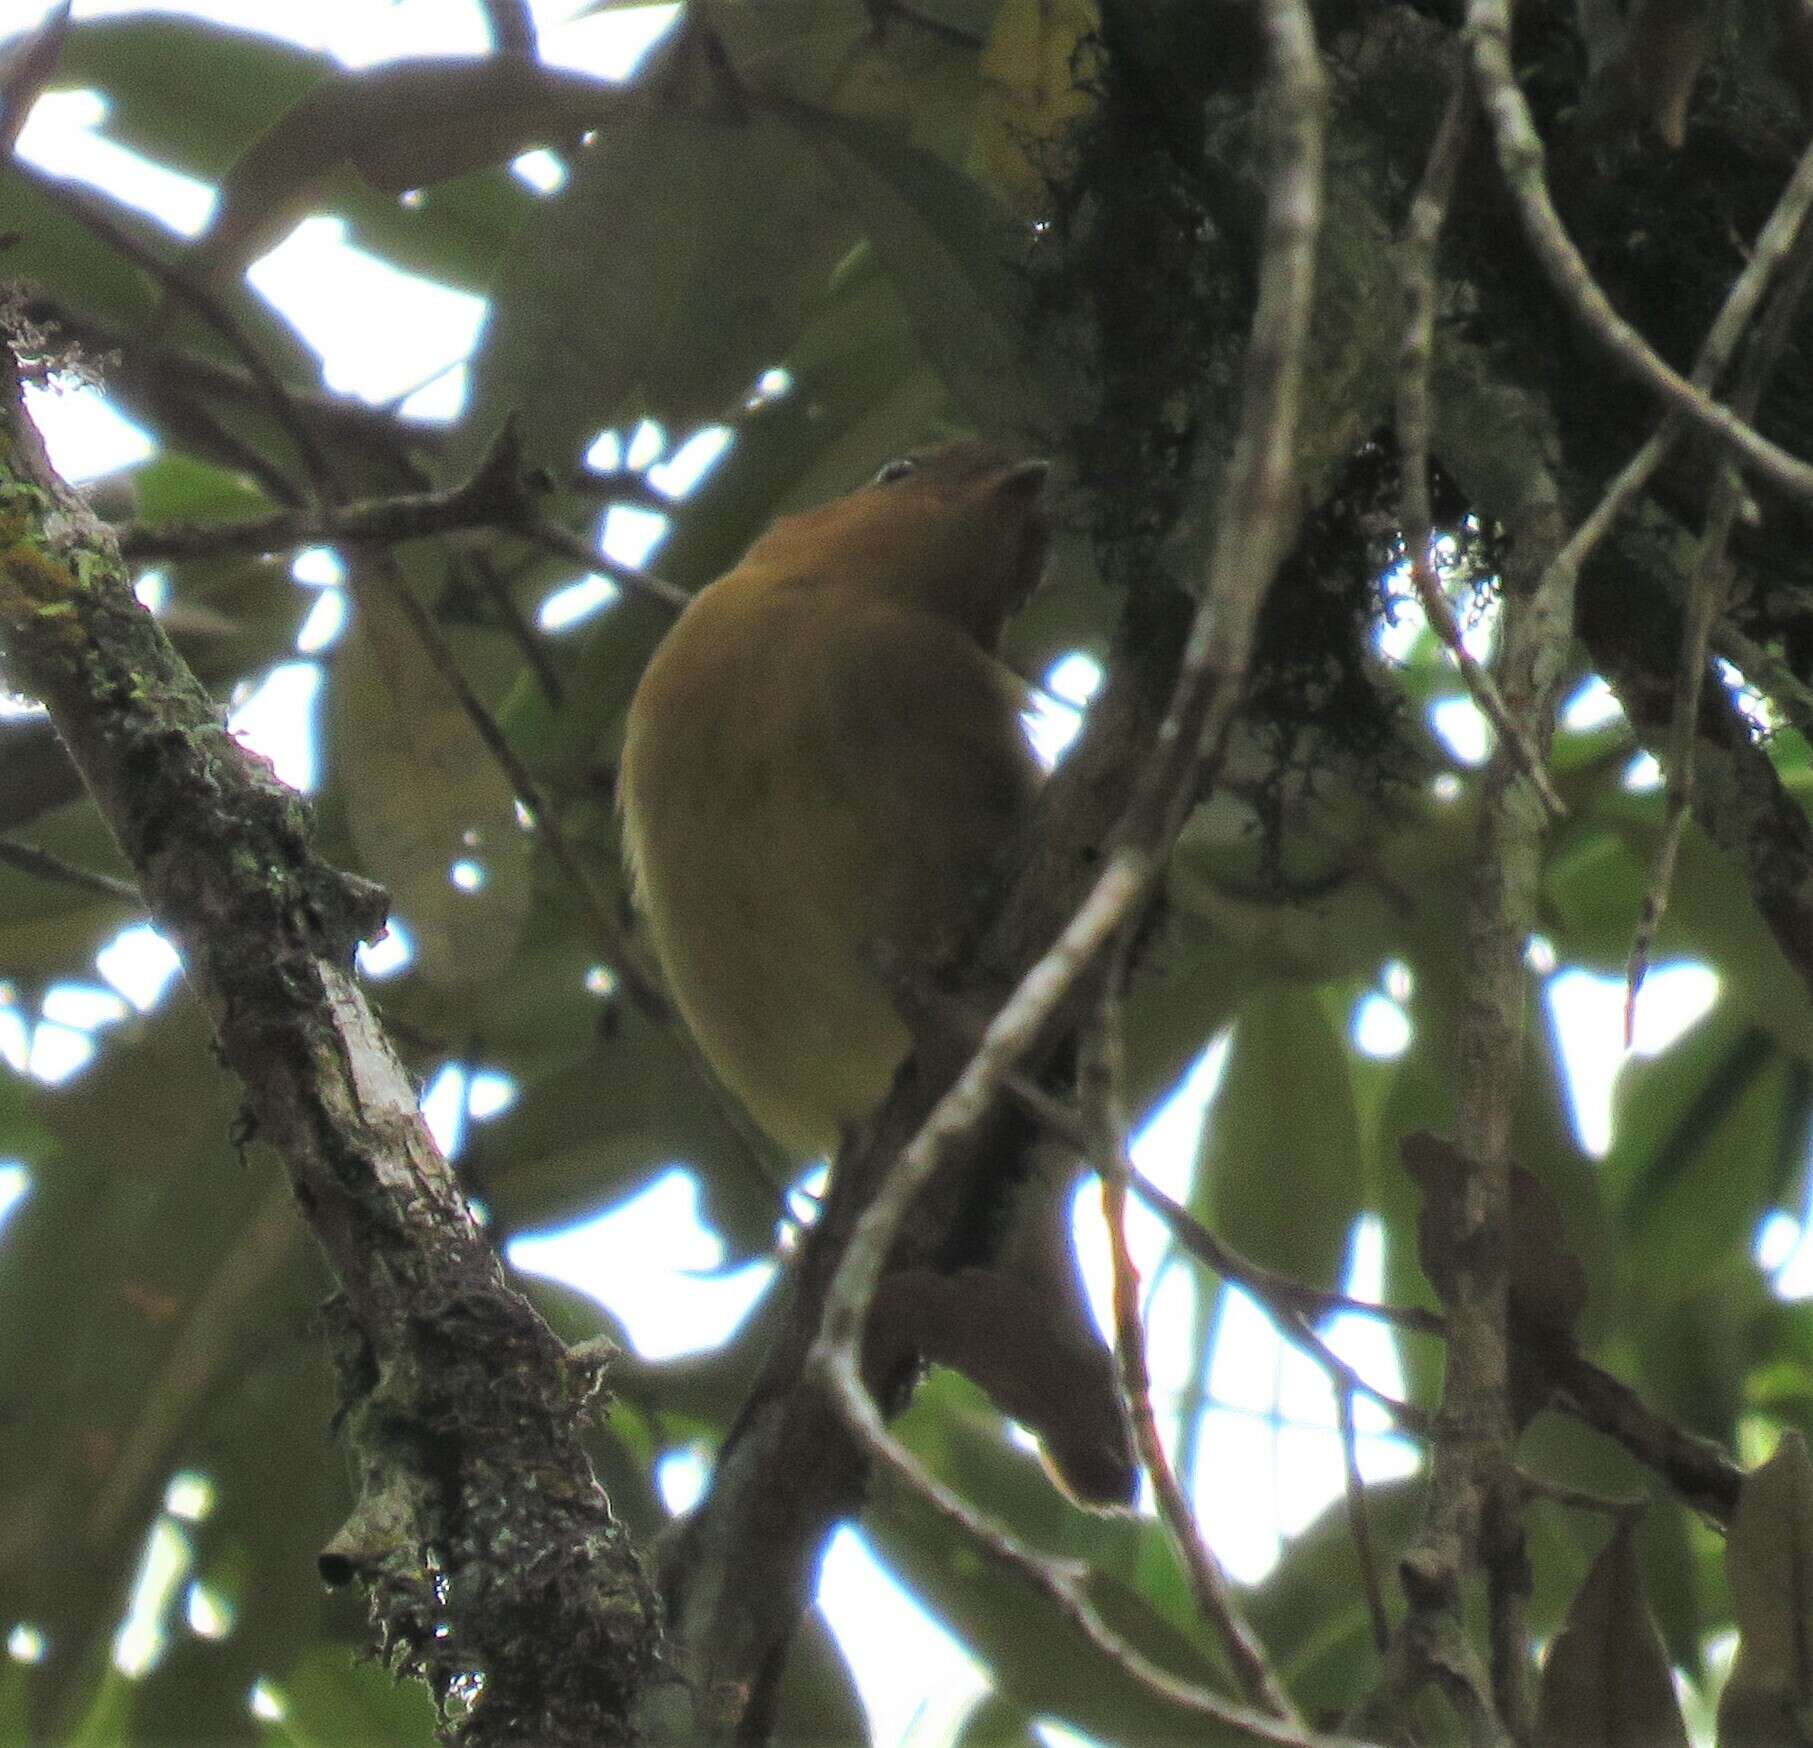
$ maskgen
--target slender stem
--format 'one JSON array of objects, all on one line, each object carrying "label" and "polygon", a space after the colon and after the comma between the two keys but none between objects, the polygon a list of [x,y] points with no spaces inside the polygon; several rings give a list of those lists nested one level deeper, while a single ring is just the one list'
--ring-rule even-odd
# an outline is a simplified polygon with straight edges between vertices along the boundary
[{"label": "slender stem", "polygon": [[1130,1406],[1136,1444],[1152,1484],[1160,1516],[1189,1583],[1199,1611],[1213,1627],[1249,1704],[1290,1723],[1301,1719],[1267,1657],[1263,1643],[1244,1616],[1222,1566],[1210,1548],[1169,1459],[1154,1415],[1137,1274],[1126,1234],[1127,1184],[1130,1168],[1126,1150],[1127,1122],[1120,1088],[1124,1082],[1124,1042],[1119,1014],[1127,969],[1127,937],[1123,934],[1083,1053],[1081,1084],[1097,1140],[1091,1156],[1112,1161],[1116,1169],[1101,1175],[1102,1204],[1110,1242],[1117,1349],[1124,1393]]}]

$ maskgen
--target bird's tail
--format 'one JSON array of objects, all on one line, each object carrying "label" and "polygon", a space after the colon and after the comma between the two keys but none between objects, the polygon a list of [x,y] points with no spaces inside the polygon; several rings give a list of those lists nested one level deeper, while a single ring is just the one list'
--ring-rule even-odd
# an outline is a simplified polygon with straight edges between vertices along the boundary
[{"label": "bird's tail", "polygon": [[1071,1238],[1070,1208],[1077,1171],[1056,1149],[1036,1145],[1012,1189],[1012,1209],[987,1260],[965,1261],[945,1272],[922,1266],[897,1270],[884,1278],[874,1303],[864,1357],[873,1385],[891,1375],[905,1351],[959,1371],[983,1388],[997,1407],[1038,1435],[1047,1468],[1061,1488],[1079,1504],[1102,1511],[1131,1507],[1138,1490],[1138,1463],[1113,1356],[1101,1337],[1085,1294]]}]

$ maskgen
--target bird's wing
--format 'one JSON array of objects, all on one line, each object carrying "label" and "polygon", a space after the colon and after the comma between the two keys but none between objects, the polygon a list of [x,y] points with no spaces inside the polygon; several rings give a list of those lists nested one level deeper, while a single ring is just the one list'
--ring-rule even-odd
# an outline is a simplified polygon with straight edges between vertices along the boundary
[{"label": "bird's wing", "polygon": [[937,616],[866,601],[858,609],[826,617],[802,670],[794,701],[811,719],[800,726],[823,746],[814,809],[826,833],[825,850],[847,864],[834,878],[840,895],[849,893],[847,874],[860,867],[871,891],[865,914],[890,948],[913,955],[937,950],[972,930],[978,904],[1025,824],[1040,776],[1019,718],[1025,691],[1017,679],[955,627]]}]

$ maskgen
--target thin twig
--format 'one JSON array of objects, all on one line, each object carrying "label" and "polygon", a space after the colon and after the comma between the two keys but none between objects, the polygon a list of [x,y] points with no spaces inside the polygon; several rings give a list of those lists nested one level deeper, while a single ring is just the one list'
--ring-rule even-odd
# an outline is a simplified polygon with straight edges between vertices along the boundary
[{"label": "thin twig", "polygon": [[1184,1250],[1259,1301],[1271,1316],[1281,1335],[1327,1371],[1338,1387],[1374,1400],[1405,1430],[1424,1439],[1430,1435],[1429,1417],[1420,1409],[1377,1388],[1333,1352],[1311,1323],[1310,1315],[1357,1314],[1426,1334],[1444,1335],[1446,1322],[1437,1314],[1420,1308],[1385,1306],[1312,1286],[1252,1262],[1221,1240],[1174,1199],[1132,1168],[1130,1162],[1103,1147],[1091,1126],[1062,1103],[1018,1076],[1009,1076],[1006,1089],[1029,1112],[1062,1138],[1094,1168],[1105,1184],[1128,1188],[1165,1221]]},{"label": "thin twig", "polygon": [[677,612],[684,609],[692,598],[687,591],[650,572],[615,559],[562,525],[541,520],[525,531],[528,537],[546,549],[577,561],[589,571],[605,575],[623,584],[632,590]]},{"label": "thin twig", "polygon": [[0,863],[40,879],[136,904],[142,902],[138,889],[130,882],[83,868],[43,850],[0,838]]},{"label": "thin twig", "polygon": [[536,680],[549,704],[558,710],[564,700],[564,687],[544,641],[518,606],[506,580],[489,553],[475,550],[460,556],[478,580],[478,585],[492,605]]},{"label": "thin twig", "polygon": [[424,608],[385,553],[372,554],[386,563],[386,587],[403,611],[423,651],[512,786],[516,798],[531,815],[532,828],[558,870],[582,902],[601,953],[618,974],[631,997],[645,1014],[666,1025],[672,1025],[671,1010],[656,978],[642,966],[631,943],[617,925],[610,900],[598,890],[586,866],[567,841],[555,815],[530,772],[486,706],[468,684],[432,615]]},{"label": "thin twig", "polygon": [[1124,1041],[1119,1017],[1127,966],[1127,937],[1122,934],[1097,1012],[1096,1024],[1086,1035],[1080,1079],[1096,1140],[1091,1156],[1112,1161],[1117,1169],[1101,1175],[1102,1204],[1110,1242],[1117,1351],[1137,1447],[1152,1483],[1160,1517],[1188,1581],[1199,1612],[1214,1628],[1248,1702],[1274,1717],[1294,1723],[1301,1719],[1267,1658],[1263,1644],[1244,1616],[1221,1565],[1208,1544],[1170,1462],[1154,1416],[1139,1296],[1139,1279],[1128,1244],[1126,1226],[1128,1162],[1125,1113],[1120,1089],[1124,1081]]},{"label": "thin twig", "polygon": [[1731,577],[1726,549],[1743,493],[1736,469],[1727,462],[1720,466],[1714,483],[1699,553],[1689,585],[1679,653],[1667,765],[1664,817],[1626,963],[1623,1044],[1628,1051],[1634,1043],[1637,1000],[1648,971],[1653,945],[1665,912],[1693,795],[1698,723],[1711,628],[1724,609]]},{"label": "thin twig", "polygon": [[[265,393],[246,368],[203,353],[157,342],[142,333],[120,329],[39,292],[27,298],[27,314],[97,353],[118,352],[122,362],[114,374],[134,378],[148,395],[198,391],[242,406],[265,406]],[[289,404],[316,427],[321,438],[379,453],[401,469],[414,467],[403,459],[410,450],[435,455],[447,448],[443,427],[398,418],[394,412],[314,387],[285,385]],[[288,495],[274,495],[279,503],[299,503],[302,497],[292,486]]]},{"label": "thin twig", "polygon": [[1279,1320],[1279,1332],[1328,1372],[1336,1389],[1363,1396],[1383,1409],[1403,1431],[1425,1441],[1431,1439],[1435,1429],[1430,1416],[1419,1407],[1395,1397],[1377,1387],[1337,1354],[1301,1311],[1291,1310]]},{"label": "thin twig", "polygon": [[1619,316],[1562,225],[1549,193],[1543,167],[1545,154],[1527,104],[1515,81],[1510,52],[1510,0],[1468,0],[1465,30],[1483,106],[1490,120],[1501,173],[1523,220],[1526,237],[1557,294],[1625,371],[1783,490],[1803,502],[1813,498],[1813,468],[1765,438],[1753,426],[1661,359],[1637,330]]},{"label": "thin twig", "polygon": [[950,1146],[990,1109],[1004,1081],[1075,985],[1146,900],[1195,796],[1204,749],[1217,746],[1244,682],[1258,610],[1286,547],[1295,432],[1321,207],[1323,81],[1307,7],[1299,0],[1265,0],[1261,10],[1275,127],[1257,308],[1249,350],[1241,422],[1226,476],[1207,589],[1186,643],[1180,675],[1157,740],[1092,890],[1048,952],[1033,966],[997,1013],[970,1061],[892,1166],[859,1220],[835,1271],[807,1366],[870,1454],[1056,1602],[1105,1654],[1183,1704],[1272,1741],[1304,1741],[1303,1730],[1181,1683],[1151,1666],[1104,1625],[1081,1589],[1080,1572],[1033,1555],[927,1475],[889,1433],[863,1382],[859,1348],[870,1305],[900,1225]]},{"label": "thin twig", "polygon": [[1112,1153],[1103,1151],[1088,1125],[1058,1100],[1012,1075],[1006,1085],[1012,1096],[1091,1164],[1105,1182],[1123,1183],[1164,1220],[1185,1250],[1226,1279],[1246,1290],[1268,1310],[1281,1335],[1327,1370],[1338,1385],[1377,1402],[1405,1430],[1425,1439],[1431,1434],[1428,1416],[1420,1409],[1377,1388],[1335,1354],[1311,1324],[1310,1315],[1358,1314],[1423,1333],[1443,1335],[1446,1325],[1438,1314],[1414,1307],[1389,1307],[1312,1286],[1253,1263],[1222,1241],[1175,1200]]},{"label": "thin twig", "polygon": [[70,25],[71,0],[63,0],[34,28],[24,36],[8,41],[4,56],[0,56],[0,164],[12,158],[22,129],[37,99],[53,75]]},{"label": "thin twig", "polygon": [[1408,216],[1401,252],[1405,321],[1398,377],[1397,416],[1401,479],[1401,520],[1411,579],[1429,620],[1456,663],[1469,691],[1500,737],[1508,741],[1551,815],[1560,819],[1567,811],[1526,731],[1510,714],[1495,681],[1468,649],[1433,562],[1433,519],[1428,486],[1431,378],[1438,288],[1437,250],[1458,170],[1471,135],[1474,106],[1464,63],[1459,67]]},{"label": "thin twig", "polygon": [[496,53],[534,60],[538,52],[537,32],[528,0],[480,0],[487,20],[493,47]]},{"label": "thin twig", "polygon": [[1742,673],[1747,681],[1754,685],[1780,707],[1788,719],[1804,733],[1813,733],[1813,688],[1795,674],[1785,660],[1751,638],[1727,619],[1715,628],[1711,639],[1713,648]]},{"label": "thin twig", "polygon": [[1413,585],[1436,634],[1455,661],[1473,699],[1501,737],[1507,740],[1526,778],[1530,781],[1553,819],[1564,818],[1568,812],[1526,728],[1511,715],[1494,679],[1466,647],[1458,620],[1444,590],[1431,556],[1432,532],[1425,526],[1419,536],[1406,531],[1409,568]]},{"label": "thin twig", "polygon": [[[1263,1303],[1281,1323],[1294,1314],[1317,1317],[1340,1313],[1358,1314],[1416,1333],[1439,1337],[1445,1334],[1446,1321],[1439,1313],[1422,1308],[1381,1304],[1313,1286],[1253,1262],[1207,1228],[1181,1204],[1135,1169],[1128,1169],[1126,1182],[1131,1191],[1165,1222],[1186,1252]],[[1006,1089],[1020,1105],[1100,1171],[1115,1172],[1114,1162],[1097,1159],[1088,1126],[1072,1107],[1018,1074],[1009,1077]]]},{"label": "thin twig", "polygon": [[[1788,964],[1813,991],[1813,825],[1801,800],[1785,784],[1766,747],[1758,744],[1755,729],[1723,686],[1707,697],[1700,719],[1695,814],[1710,843],[1746,871],[1751,899]],[[1639,739],[1652,748],[1665,745],[1672,704],[1672,675],[1654,667],[1652,650],[1635,614],[1597,616],[1589,638],[1595,663],[1617,690]]]},{"label": "thin twig", "polygon": [[[306,502],[306,495],[259,445],[232,429],[215,411],[181,385],[162,385],[147,397],[148,409],[165,445],[184,448],[245,477],[273,503],[294,508]],[[121,390],[128,407],[132,401],[128,367],[111,371],[108,381]]]},{"label": "thin twig", "polygon": [[184,303],[219,333],[245,366],[263,396],[266,408],[290,439],[321,496],[330,500],[341,496],[337,472],[292,403],[287,388],[221,300],[185,276],[182,269],[143,244],[92,199],[63,182],[15,162],[12,173],[28,175],[40,193],[77,217],[107,244],[156,279],[171,296]]},{"label": "thin twig", "polygon": [[[1809,209],[1813,207],[1813,145],[1809,143],[1752,246],[1744,268],[1728,292],[1701,345],[1690,380],[1697,389],[1710,390],[1722,378],[1761,303],[1796,249]],[[1590,515],[1580,525],[1556,562],[1579,568],[1620,513],[1679,443],[1688,428],[1685,415],[1671,408],[1649,440],[1632,457]]]},{"label": "thin twig", "polygon": [[[1731,533],[1745,497],[1737,469],[1728,459],[1719,468],[1707,509],[1700,550],[1687,591],[1670,737],[1664,822],[1627,964],[1624,1039],[1627,1050],[1634,1039],[1636,1001],[1647,971],[1653,943],[1667,905],[1674,869],[1693,796],[1700,707],[1713,629],[1724,613],[1731,577],[1727,551]],[[1753,418],[1780,359],[1813,269],[1813,231],[1799,239],[1793,262],[1771,301],[1736,384],[1732,405],[1746,418]]]},{"label": "thin twig", "polygon": [[1555,1404],[1614,1440],[1641,1463],[1663,1477],[1686,1504],[1720,1524],[1729,1526],[1742,1488],[1743,1473],[1721,1446],[1688,1431],[1654,1412],[1629,1385],[1579,1355],[1564,1351],[1554,1361]]},{"label": "thin twig", "polygon": [[1264,1267],[1239,1253],[1207,1228],[1173,1198],[1137,1171],[1128,1180],[1134,1193],[1164,1219],[1187,1251],[1268,1306],[1277,1319],[1308,1315],[1355,1314],[1413,1332],[1440,1337],[1446,1334],[1446,1320],[1438,1313],[1421,1307],[1388,1305],[1313,1286]]},{"label": "thin twig", "polygon": [[889,1437],[877,1411],[864,1395],[859,1412],[867,1417],[854,1423],[865,1442],[908,1490],[958,1527],[988,1559],[1009,1569],[1045,1597],[1087,1638],[1097,1651],[1127,1676],[1168,1703],[1265,1742],[1292,1748],[1360,1748],[1354,1738],[1326,1734],[1271,1716],[1178,1677],[1146,1657],[1105,1622],[1088,1594],[1089,1569],[1083,1562],[1044,1555],[977,1510],[921,1468],[906,1450]]},{"label": "thin twig", "polygon": [[1363,1481],[1358,1464],[1357,1439],[1352,1390],[1338,1387],[1336,1392],[1339,1434],[1342,1448],[1345,1509],[1366,1598],[1375,1647],[1383,1655],[1391,1642],[1391,1625],[1377,1563]]},{"label": "thin twig", "polygon": [[546,485],[522,464],[520,444],[513,422],[506,422],[469,479],[449,488],[338,504],[309,506],[221,523],[181,519],[127,523],[115,529],[122,555],[130,559],[180,559],[215,557],[230,553],[272,553],[307,545],[362,541],[387,544],[477,527],[520,529],[532,520]]},{"label": "thin twig", "polygon": [[1622,1519],[1634,1518],[1645,1512],[1651,1503],[1647,1495],[1607,1496],[1548,1477],[1540,1476],[1519,1467],[1514,1469],[1514,1478],[1527,1499],[1543,1500],[1571,1508]]}]

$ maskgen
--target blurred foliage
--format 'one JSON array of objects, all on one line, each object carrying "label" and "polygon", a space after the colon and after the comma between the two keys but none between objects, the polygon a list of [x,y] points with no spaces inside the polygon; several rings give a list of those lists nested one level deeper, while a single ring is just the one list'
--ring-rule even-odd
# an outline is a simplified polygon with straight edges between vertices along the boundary
[{"label": "blurred foliage", "polygon": [[[75,25],[51,85],[104,93],[109,138],[234,193],[192,258],[286,385],[319,396],[319,361],[223,267],[308,196],[344,217],[359,247],[493,302],[459,423],[372,431],[325,417],[311,428],[349,494],[456,482],[514,411],[567,524],[590,533],[607,501],[645,502],[647,486],[585,475],[590,440],[657,421],[671,450],[716,423],[736,438],[656,555],[663,576],[690,590],[724,568],[774,512],[848,488],[886,457],[954,427],[1030,444],[1078,427],[1078,377],[1115,361],[1023,342],[1073,282],[1020,260],[1074,125],[1094,125],[1094,11],[1082,0],[812,0],[774,7],[724,0],[711,38],[683,24],[623,89],[466,71],[404,86],[259,37],[156,16]],[[319,1593],[313,1556],[346,1509],[327,1369],[309,1330],[324,1271],[181,995],[104,1033],[96,1065],[60,1087],[0,1069],[0,1154],[31,1174],[0,1246],[0,1611],[43,1634],[46,1655],[0,1668],[0,1739],[314,1744],[427,1740],[427,1705],[358,1661],[359,1605]],[[1361,1214],[1383,1224],[1387,1297],[1427,1305],[1399,1139],[1452,1123],[1474,778],[1424,726],[1459,683],[1425,636],[1396,664],[1372,651],[1379,564],[1392,556],[1377,494],[1338,529],[1361,583],[1315,619],[1345,665],[1319,701],[1303,613],[1285,618],[1273,682],[1305,716],[1282,734],[1276,712],[1234,747],[1227,790],[1190,825],[1128,1019],[1133,1088],[1144,1110],[1229,1026],[1233,1058],[1203,1138],[1192,1208],[1268,1265],[1334,1284]],[[634,595],[541,650],[555,686],[530,668],[515,629],[576,567],[504,535],[413,544],[393,577],[352,553],[355,620],[327,666],[323,847],[390,886],[418,956],[375,995],[423,1078],[448,1061],[502,1070],[519,1089],[510,1111],[470,1133],[464,1164],[502,1239],[622,1202],[677,1159],[695,1166],[729,1265],[772,1251],[776,1207],[744,1139],[669,1035],[586,978],[600,956],[582,908],[513,814],[511,789],[401,623],[388,590],[413,589],[617,903],[623,900],[609,791],[620,714],[668,610]],[[1518,1156],[1552,1188],[1591,1287],[1583,1345],[1687,1426],[1750,1452],[1813,1426],[1813,1312],[1775,1297],[1751,1254],[1760,1219],[1805,1208],[1813,1016],[1731,863],[1690,831],[1656,956],[1713,966],[1720,989],[1711,1015],[1619,1077],[1610,1157],[1581,1150],[1535,973]],[[142,516],[230,519],[304,477],[304,460],[222,336],[132,257],[179,258],[157,225],[93,189],[79,195],[24,167],[0,180],[7,271],[105,359],[119,401],[161,444],[129,486]],[[1638,1633],[1622,1597],[1639,1577],[1672,1661],[1694,1673],[1735,1606],[1714,1538],[1605,1438],[1550,1414],[1525,1435],[1525,1463],[1567,1485],[1655,1498],[1637,1531],[1602,1558],[1603,1525],[1549,1503],[1533,1507],[1537,1634]],[[997,1687],[963,1740],[1022,1744],[1041,1715],[1132,1745],[1185,1727],[933,1518],[889,1494],[865,1519],[881,1554],[984,1660]],[[1210,1682],[1225,1672],[1153,1523],[1086,1519],[1061,1501],[974,1389],[942,1375],[924,1387],[903,1426],[927,1461],[1033,1542],[1091,1563],[1099,1606],[1149,1657]],[[1558,967],[1621,975],[1662,811],[1624,778],[1636,744],[1616,721],[1560,734],[1554,768],[1569,807],[1542,874],[1543,937]],[[1377,1673],[1353,1545],[1339,1508],[1291,1543],[1252,1605],[1280,1669],[1308,1708],[1339,1708]],[[737,1411],[765,1325],[760,1315],[718,1356],[631,1367],[595,1449],[620,1513],[643,1535],[662,1521],[651,1471],[664,1452],[718,1439]],[[172,629],[222,699],[288,653],[309,600],[275,555],[172,565]],[[89,968],[132,905],[0,866],[0,1023]],[[1127,576],[1090,541],[1092,475],[1069,487],[1049,588],[1008,638],[1031,675],[1072,649],[1108,658]],[[231,1630],[207,1639],[184,1625],[182,1588],[163,1610],[168,1651],[142,1681],[109,1672],[112,1644],[153,1522],[171,1524]],[[847,1671],[815,1620],[785,1698],[782,1739],[848,1739],[861,1715]],[[87,804],[58,799],[18,835],[84,868],[122,873]],[[1200,510],[1201,471],[1176,425],[1116,453],[1161,457],[1170,515]],[[1374,1488],[1368,1507],[1382,1571],[1415,1526],[1419,1483]],[[1395,1003],[1410,1029],[1400,1054],[1362,1053],[1352,1019],[1366,1000]],[[565,151],[565,187],[538,198],[501,161],[537,143]],[[536,1298],[575,1339],[609,1323],[595,1305],[538,1284]],[[206,1476],[214,1509],[174,1520],[159,1505],[176,1473]],[[1796,796],[1813,786],[1805,742],[1781,734],[1769,753]],[[1421,1342],[1405,1348],[1408,1393],[1432,1403],[1437,1360]],[[1191,1331],[1198,1390],[1216,1324],[1209,1280]],[[492,873],[481,895],[457,893],[445,870],[472,854]],[[1328,588],[1331,534],[1318,522],[1303,587]],[[1127,534],[1142,563],[1187,550],[1143,526]],[[284,162],[326,112],[339,149]],[[1115,297],[1138,300],[1143,259],[1121,255]],[[1250,189],[1217,209],[1228,238],[1250,219]],[[255,1681],[287,1708],[279,1725],[247,1709]],[[1225,341],[1195,335],[1187,355],[1212,375]],[[1208,300],[1231,316],[1247,293],[1237,271]],[[1060,212],[1072,238],[1101,216],[1083,200]],[[1760,1653],[1744,1680],[1775,1695]]]}]

